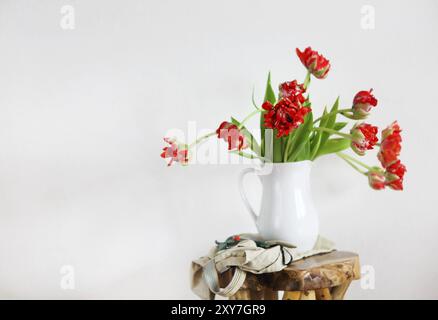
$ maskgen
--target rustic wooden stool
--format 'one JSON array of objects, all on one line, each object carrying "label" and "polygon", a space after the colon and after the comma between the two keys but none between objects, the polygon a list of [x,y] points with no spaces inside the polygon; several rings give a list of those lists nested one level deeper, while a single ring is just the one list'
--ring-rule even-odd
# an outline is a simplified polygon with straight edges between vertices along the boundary
[{"label": "rustic wooden stool", "polygon": [[[294,262],[286,268],[279,272],[262,274],[255,274],[248,272],[244,284],[234,296],[229,298],[233,300],[279,300],[279,291],[284,291],[282,300],[342,300],[351,282],[360,278],[360,267],[358,254],[349,252],[335,251],[330,253],[313,256]],[[228,270],[219,277],[221,288],[227,285],[232,277],[232,271]]]}]

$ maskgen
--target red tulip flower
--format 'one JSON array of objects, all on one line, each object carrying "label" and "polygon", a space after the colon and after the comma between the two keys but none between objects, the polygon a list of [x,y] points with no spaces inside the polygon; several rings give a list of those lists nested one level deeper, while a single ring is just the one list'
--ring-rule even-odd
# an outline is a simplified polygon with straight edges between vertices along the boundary
[{"label": "red tulip flower", "polygon": [[402,139],[400,134],[401,130],[397,122],[395,121],[385,129],[382,132],[382,140],[379,153],[378,154],[378,158],[384,168],[386,168],[397,162],[401,149],[401,143]]},{"label": "red tulip flower", "polygon": [[369,171],[367,174],[370,187],[374,189],[375,190],[380,190],[384,189],[386,184],[385,183],[386,180],[384,172],[379,168],[374,169],[373,167],[373,170]]},{"label": "red tulip flower", "polygon": [[224,121],[220,125],[216,132],[219,139],[224,139],[224,141],[228,143],[228,150],[241,150],[247,148],[246,140],[244,136],[238,128],[237,126],[229,122]]},{"label": "red tulip flower", "polygon": [[266,128],[277,129],[277,138],[288,135],[295,129],[304,122],[304,116],[312,110],[307,107],[301,107],[301,104],[294,102],[287,98],[282,98],[275,106],[267,100],[264,104],[263,102],[262,108],[267,111],[264,115],[264,123]]},{"label": "red tulip flower", "polygon": [[397,161],[386,168],[386,185],[393,189],[394,190],[403,190],[403,181],[404,175],[406,171],[406,168],[399,160]]},{"label": "red tulip flower", "polygon": [[357,124],[352,128],[350,132],[352,136],[351,147],[356,154],[363,156],[367,150],[371,150],[375,146],[378,141],[377,134],[378,128],[369,124],[361,123],[362,124]]},{"label": "red tulip flower", "polygon": [[297,80],[292,80],[294,81],[285,82],[279,85],[279,91],[281,98],[286,98],[293,102],[295,102],[301,105],[305,102],[305,98],[303,95],[306,91],[303,85],[304,84],[298,84]]},{"label": "red tulip flower", "polygon": [[179,145],[177,144],[175,139],[165,138],[164,137],[164,141],[169,144],[169,146],[163,148],[163,152],[161,153],[161,157],[164,158],[170,158],[170,160],[168,164],[168,166],[172,165],[173,162],[179,162],[183,165],[187,165],[188,163],[188,155],[189,153],[186,145]]},{"label": "red tulip flower", "polygon": [[302,53],[297,47],[296,52],[303,65],[307,68],[307,70],[317,78],[322,79],[326,77],[330,69],[330,65],[329,61],[325,57],[321,55],[316,51],[312,50],[311,47],[307,47]]},{"label": "red tulip flower", "polygon": [[372,94],[372,89],[368,90],[370,91],[359,91],[355,96],[353,100],[353,104],[352,108],[353,114],[352,118],[357,120],[361,119],[365,119],[369,114],[371,108],[376,106],[378,101],[377,100]]}]

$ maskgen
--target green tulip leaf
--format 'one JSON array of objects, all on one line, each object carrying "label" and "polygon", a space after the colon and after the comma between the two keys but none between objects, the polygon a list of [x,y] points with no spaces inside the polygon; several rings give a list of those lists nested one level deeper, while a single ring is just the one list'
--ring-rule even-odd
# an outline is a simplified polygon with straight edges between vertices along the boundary
[{"label": "green tulip leaf", "polygon": [[[311,146],[311,153],[310,158],[311,160],[315,159],[316,156],[320,146],[323,132],[321,131],[317,131],[315,135],[312,137]],[[328,120],[327,113],[327,107],[325,107],[323,113],[322,118],[321,118],[319,127],[325,127]]]},{"label": "green tulip leaf", "polygon": [[[327,117],[327,121],[325,122],[324,126],[320,126],[330,129],[333,129],[336,122],[337,113],[339,105],[339,97],[338,97],[335,102],[330,111],[330,115]],[[320,144],[319,145],[319,149],[323,148],[325,144],[329,138],[331,134],[326,132],[323,132],[321,138]]]},{"label": "green tulip leaf", "polygon": [[305,146],[308,141],[309,135],[311,134],[313,127],[313,116],[311,112],[306,115],[304,119],[304,123],[297,128],[296,131],[293,141],[293,145],[291,149],[291,153],[288,157],[288,161],[296,161],[297,156],[301,153]]},{"label": "green tulip leaf", "polygon": [[271,75],[269,71],[267,81],[265,93],[264,102],[267,101],[271,102],[274,106],[276,102],[276,99],[274,91],[271,84]]},{"label": "green tulip leaf", "polygon": [[326,154],[336,153],[347,149],[350,147],[351,141],[350,139],[342,138],[335,138],[333,139],[329,139],[324,146],[319,149],[317,156],[328,155]]},{"label": "green tulip leaf", "polygon": [[348,123],[349,122],[336,122],[333,127],[334,130],[339,131],[343,129]]}]

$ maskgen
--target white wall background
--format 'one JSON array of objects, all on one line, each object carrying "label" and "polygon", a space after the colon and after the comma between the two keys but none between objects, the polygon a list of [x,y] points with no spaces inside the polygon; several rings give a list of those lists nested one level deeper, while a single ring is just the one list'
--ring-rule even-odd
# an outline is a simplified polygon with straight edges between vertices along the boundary
[{"label": "white wall background", "polygon": [[[362,265],[373,265],[375,272],[375,290],[362,290],[358,281],[350,288],[349,297],[359,299],[438,298],[438,251],[436,179],[437,53],[438,5],[436,1],[253,1],[133,1],[84,0],[34,1],[0,0],[0,298],[195,298],[189,289],[188,272],[190,260],[206,252],[214,241],[235,233],[255,230],[237,194],[236,178],[243,165],[199,165],[167,168],[158,155],[163,145],[162,137],[169,128],[186,128],[188,120],[196,121],[199,128],[215,128],[220,121],[231,115],[241,118],[251,110],[250,99],[253,86],[257,99],[261,98],[267,71],[272,70],[274,82],[304,78],[305,72],[292,50],[311,45],[331,59],[333,69],[325,81],[313,81],[311,91],[317,113],[340,94],[343,105],[348,106],[356,91],[373,87],[380,102],[369,121],[382,126],[397,118],[404,130],[402,159],[408,167],[404,192],[375,192],[369,188],[366,181],[334,156],[316,161],[312,178],[315,201],[320,212],[321,232],[336,242],[339,248],[360,253]],[[62,5],[73,5],[76,15],[75,30],[63,30],[59,25]],[[374,5],[376,12],[375,30],[363,30],[360,23],[362,5]],[[75,271],[75,290],[63,290],[60,286],[62,265],[72,265]],[[260,188],[254,178],[252,189],[256,192]]]}]

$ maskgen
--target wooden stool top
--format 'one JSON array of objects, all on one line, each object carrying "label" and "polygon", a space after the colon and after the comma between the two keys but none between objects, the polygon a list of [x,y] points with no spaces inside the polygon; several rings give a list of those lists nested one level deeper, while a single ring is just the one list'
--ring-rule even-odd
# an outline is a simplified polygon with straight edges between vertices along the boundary
[{"label": "wooden stool top", "polygon": [[355,253],[340,251],[334,251],[334,252],[310,257],[294,262],[286,268],[279,272],[271,274],[270,281],[274,290],[297,291],[304,291],[335,287],[347,281],[355,280],[360,278],[360,269],[359,256]]},{"label": "wooden stool top", "polygon": [[[359,257],[356,253],[341,251],[332,251],[334,252],[312,256],[294,262],[280,272],[261,274],[255,274],[248,272],[245,282],[241,289],[248,289],[252,291],[262,291],[268,288],[277,291],[303,291],[316,290],[336,287],[360,278],[360,270]],[[231,279],[232,275],[230,270],[220,275],[220,282],[224,284],[228,283]]]}]

